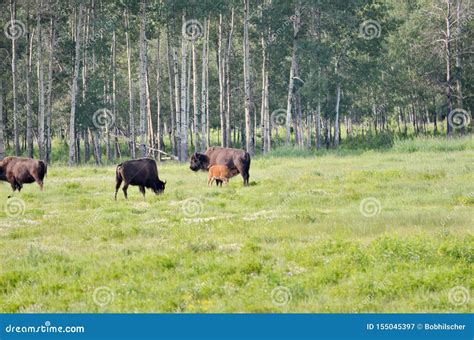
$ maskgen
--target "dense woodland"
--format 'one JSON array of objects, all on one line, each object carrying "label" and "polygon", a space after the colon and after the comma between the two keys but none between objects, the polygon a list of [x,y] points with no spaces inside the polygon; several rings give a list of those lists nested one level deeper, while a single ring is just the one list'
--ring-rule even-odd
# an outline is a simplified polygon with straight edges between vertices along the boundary
[{"label": "dense woodland", "polygon": [[266,153],[281,145],[312,149],[335,148],[373,141],[379,144],[396,136],[402,138],[421,134],[444,135],[450,138],[472,132],[474,61],[474,7],[469,0],[292,0],[185,1],[161,0],[114,1],[98,0],[2,0],[0,16],[3,30],[0,39],[0,159],[8,154],[42,158],[48,162],[63,161],[71,165],[89,162],[100,164],[124,158],[148,156],[186,161],[192,152],[204,150],[210,145],[244,148],[252,154]]}]

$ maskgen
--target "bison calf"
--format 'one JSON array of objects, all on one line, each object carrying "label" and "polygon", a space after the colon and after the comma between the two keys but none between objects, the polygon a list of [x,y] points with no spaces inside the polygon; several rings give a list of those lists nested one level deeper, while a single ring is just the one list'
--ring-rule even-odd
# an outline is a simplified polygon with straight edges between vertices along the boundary
[{"label": "bison calf", "polygon": [[124,185],[122,189],[124,193],[125,198],[128,199],[127,190],[129,185],[139,186],[139,189],[145,198],[145,188],[149,188],[156,194],[162,193],[165,189],[166,180],[165,183],[159,179],[157,166],[155,160],[148,158],[141,158],[143,159],[130,160],[119,164],[116,169],[116,182],[115,201],[117,198],[117,193],[123,181]]},{"label": "bison calf", "polygon": [[223,165],[214,165],[209,168],[208,177],[208,186],[212,186],[213,181],[216,180],[217,185],[219,186],[219,183],[222,187],[222,182],[228,184],[229,180],[232,176],[232,174],[227,166]]},{"label": "bison calf", "polygon": [[0,180],[9,182],[13,190],[21,191],[23,184],[36,182],[43,191],[43,180],[47,172],[47,167],[46,163],[40,160],[36,160],[29,158],[15,157],[11,157],[7,157],[2,161],[0,161]]}]

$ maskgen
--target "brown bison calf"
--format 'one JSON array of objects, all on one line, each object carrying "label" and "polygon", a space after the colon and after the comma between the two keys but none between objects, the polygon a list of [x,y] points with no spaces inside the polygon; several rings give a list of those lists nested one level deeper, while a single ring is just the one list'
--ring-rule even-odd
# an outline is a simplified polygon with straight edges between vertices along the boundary
[{"label": "brown bison calf", "polygon": [[127,190],[129,185],[134,185],[139,186],[139,189],[145,198],[145,188],[150,188],[155,194],[162,193],[165,189],[166,180],[165,182],[159,180],[157,166],[155,160],[148,158],[141,158],[143,159],[130,160],[119,164],[116,169],[116,182],[115,201],[117,198],[117,193],[123,181],[124,185],[122,189],[124,193],[125,198],[128,199]]},{"label": "brown bison calf", "polygon": [[232,174],[227,166],[223,165],[214,165],[209,168],[208,177],[208,186],[211,186],[215,179],[216,180],[218,187],[220,183],[221,187],[223,182],[228,185],[229,180],[232,176]]},{"label": "brown bison calf", "polygon": [[23,184],[37,182],[41,190],[43,190],[43,180],[47,172],[47,167],[46,163],[40,160],[35,160],[30,158],[14,157],[7,157],[2,161],[0,161],[0,180],[9,182],[13,190],[21,191]]}]

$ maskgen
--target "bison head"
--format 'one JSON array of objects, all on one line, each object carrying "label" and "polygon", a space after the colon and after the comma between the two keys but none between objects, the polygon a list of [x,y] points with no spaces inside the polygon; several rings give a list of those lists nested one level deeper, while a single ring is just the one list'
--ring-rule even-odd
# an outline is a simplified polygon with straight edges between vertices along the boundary
[{"label": "bison head", "polygon": [[203,170],[207,170],[209,166],[209,158],[207,155],[200,153],[195,153],[191,156],[190,165],[190,169],[193,171]]},{"label": "bison head", "polygon": [[164,192],[166,183],[166,181],[164,181],[164,182],[158,179],[156,185],[154,189],[153,187],[153,192],[156,194],[160,194]]}]

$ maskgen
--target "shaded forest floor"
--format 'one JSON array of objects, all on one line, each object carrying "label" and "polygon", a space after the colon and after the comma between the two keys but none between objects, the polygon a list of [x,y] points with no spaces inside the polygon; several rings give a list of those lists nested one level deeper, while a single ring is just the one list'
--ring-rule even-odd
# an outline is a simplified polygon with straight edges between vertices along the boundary
[{"label": "shaded forest floor", "polygon": [[187,165],[165,163],[159,166],[160,178],[168,180],[164,195],[156,196],[148,192],[144,200],[136,187],[130,187],[128,202],[120,191],[118,202],[113,201],[115,167],[50,167],[43,192],[35,185],[26,185],[21,193],[8,200],[11,188],[5,183],[0,183],[0,312],[468,312],[473,309],[468,295],[473,290],[474,146],[472,139],[444,141],[440,149],[423,141],[396,145],[389,151],[380,152],[372,151],[342,154],[324,153],[319,158],[304,153],[294,158],[289,150],[278,150],[268,157],[258,157],[251,162],[251,187],[242,187],[241,177],[234,177],[226,188],[207,187],[205,173],[192,173]]}]

